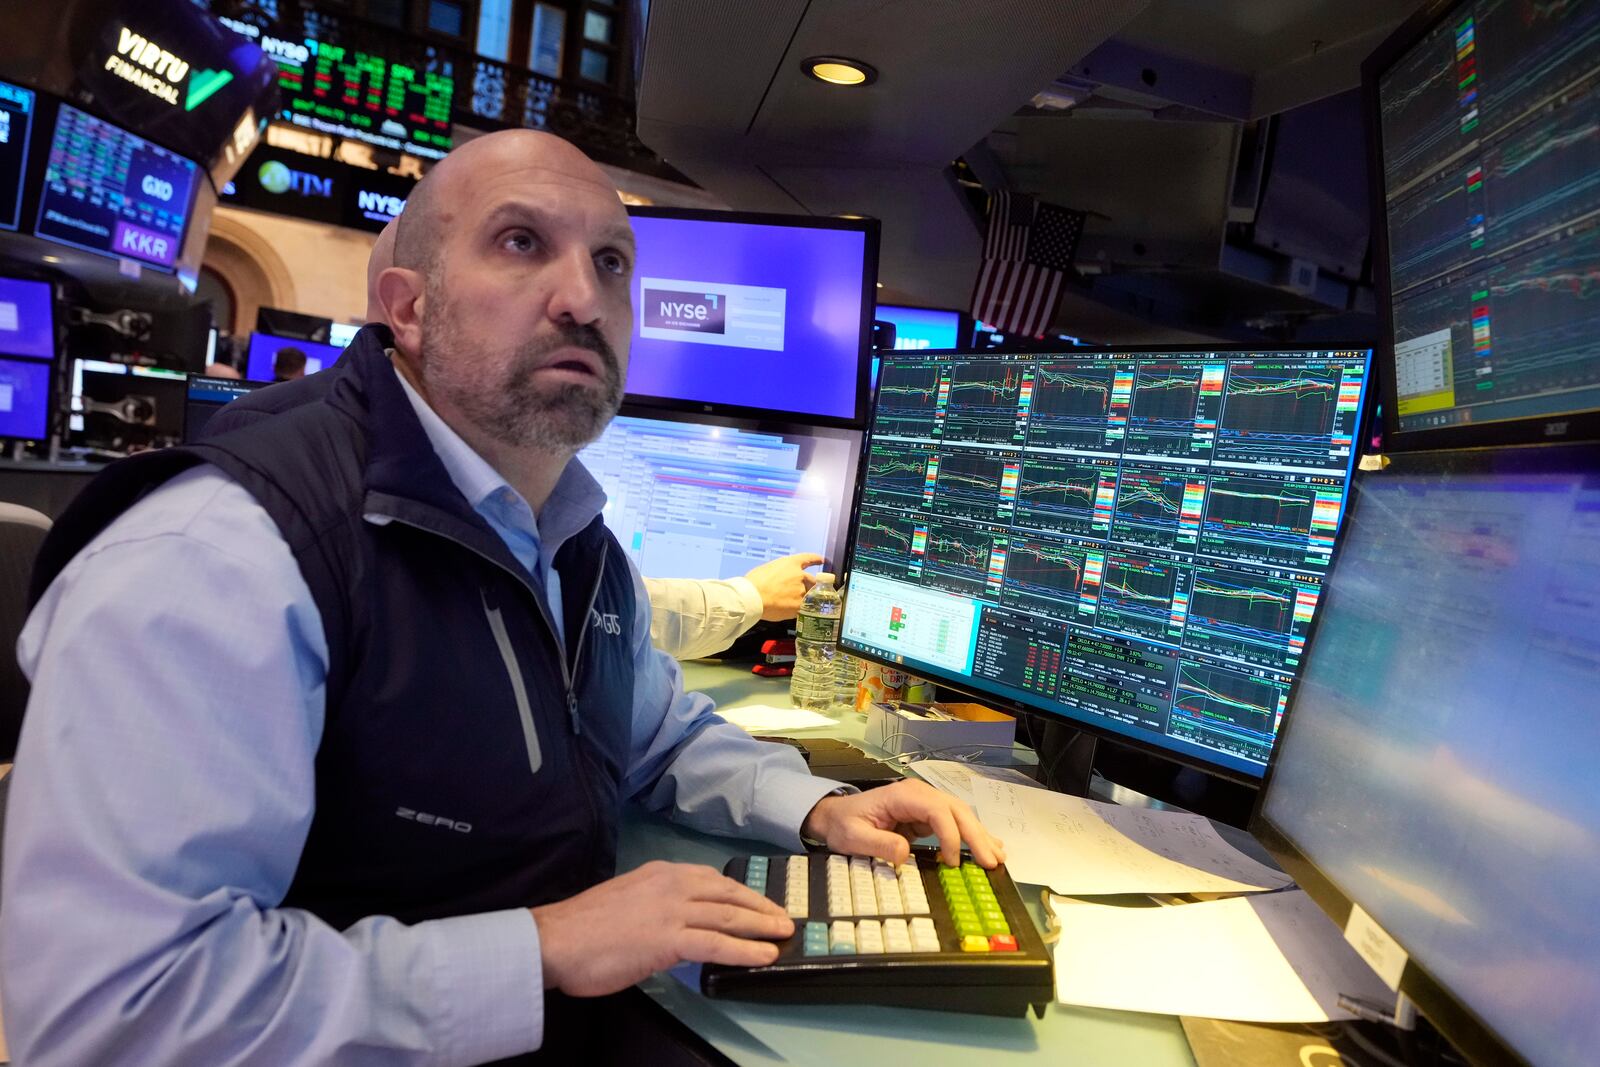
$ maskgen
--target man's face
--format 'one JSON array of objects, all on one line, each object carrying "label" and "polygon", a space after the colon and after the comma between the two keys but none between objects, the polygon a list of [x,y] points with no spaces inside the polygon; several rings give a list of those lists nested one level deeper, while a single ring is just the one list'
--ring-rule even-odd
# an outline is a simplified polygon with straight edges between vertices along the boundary
[{"label": "man's face", "polygon": [[455,218],[445,229],[427,276],[422,315],[423,378],[430,395],[451,405],[481,433],[507,448],[572,453],[597,437],[617,411],[622,397],[633,318],[630,294],[634,250],[630,224],[614,190],[597,179],[600,173],[563,154],[522,153],[488,159],[459,184],[464,201],[445,208]]}]

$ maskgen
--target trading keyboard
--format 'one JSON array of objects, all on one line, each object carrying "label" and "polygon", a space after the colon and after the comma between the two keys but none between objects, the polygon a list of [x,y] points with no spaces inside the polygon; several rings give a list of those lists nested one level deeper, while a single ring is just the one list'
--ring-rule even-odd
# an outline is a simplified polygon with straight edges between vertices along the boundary
[{"label": "trading keyboard", "polygon": [[1053,995],[1051,960],[1016,888],[1002,866],[990,872],[967,860],[958,869],[942,865],[935,848],[913,847],[911,861],[897,868],[884,862],[829,853],[734,858],[723,871],[783,906],[797,926],[773,964],[754,968],[708,965],[702,969],[702,990],[710,997],[795,1003],[861,1003],[1022,1016],[1030,1005],[1040,1016]]}]

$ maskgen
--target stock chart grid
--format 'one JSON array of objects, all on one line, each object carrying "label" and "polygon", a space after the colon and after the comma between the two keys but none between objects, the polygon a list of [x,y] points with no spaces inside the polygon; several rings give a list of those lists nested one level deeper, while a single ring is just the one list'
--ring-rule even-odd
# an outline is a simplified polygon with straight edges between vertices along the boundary
[{"label": "stock chart grid", "polygon": [[898,353],[883,363],[857,517],[844,631],[847,644],[923,672],[1106,728],[1247,777],[1263,774],[1333,553],[1355,455],[1370,353],[1362,351],[1227,352],[1006,356]]},{"label": "stock chart grid", "polygon": [[1438,24],[1379,78],[1378,95],[1400,429],[1405,431],[1600,408],[1600,0],[1468,0],[1449,9]]}]

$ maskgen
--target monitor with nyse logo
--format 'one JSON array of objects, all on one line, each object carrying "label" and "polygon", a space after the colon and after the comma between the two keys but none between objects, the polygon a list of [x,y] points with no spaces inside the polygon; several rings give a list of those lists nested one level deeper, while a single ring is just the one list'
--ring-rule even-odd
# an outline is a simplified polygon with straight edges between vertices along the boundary
[{"label": "monitor with nyse logo", "polygon": [[34,233],[45,239],[171,273],[182,250],[200,168],[192,161],[64,103],[59,107]]},{"label": "monitor with nyse logo", "polygon": [[750,417],[786,417],[858,427],[865,411],[878,236],[876,221],[656,208],[629,208],[638,248],[630,285],[636,313],[626,388],[630,400],[638,404]]},{"label": "monitor with nyse logo", "polygon": [[1263,774],[1333,553],[1363,416],[1368,350],[1144,350],[1034,354],[884,352],[854,521],[842,642],[846,649],[968,691],[993,704],[1035,711],[1246,783]]}]

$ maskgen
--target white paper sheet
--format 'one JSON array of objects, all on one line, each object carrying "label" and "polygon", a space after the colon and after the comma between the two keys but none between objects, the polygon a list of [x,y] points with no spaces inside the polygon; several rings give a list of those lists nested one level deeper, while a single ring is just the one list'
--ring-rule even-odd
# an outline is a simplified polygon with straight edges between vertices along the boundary
[{"label": "white paper sheet", "polygon": [[1225,842],[1206,818],[1192,814],[1117,806],[986,778],[971,780],[977,814],[991,832],[1005,840],[1008,872],[1019,882],[1046,885],[1057,892],[1083,896],[1134,893],[1227,893],[1279,888],[1289,884],[1291,878],[1248,857]]},{"label": "white paper sheet", "polygon": [[1055,952],[1057,999],[1064,1003],[1114,1009],[1270,1023],[1316,1022],[1354,1017],[1337,1005],[1340,993],[1380,1004],[1393,1001],[1393,996],[1341,936],[1338,929],[1301,890],[1159,907],[1119,907],[1051,896],[1050,909],[1062,931]]},{"label": "white paper sheet", "polygon": [[778,732],[837,726],[835,720],[811,710],[767,705],[747,705],[734,708],[720,708],[716,711],[722,718],[751,733]]},{"label": "white paper sheet", "polygon": [[980,778],[1008,782],[1024,787],[1041,788],[1040,784],[1015,768],[1005,767],[994,767],[949,760],[921,760],[912,764],[910,769],[930,784],[964,801],[970,806],[976,805],[972,781]]}]

